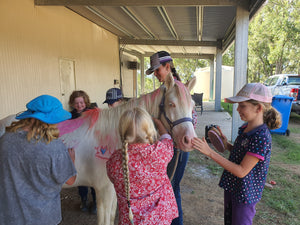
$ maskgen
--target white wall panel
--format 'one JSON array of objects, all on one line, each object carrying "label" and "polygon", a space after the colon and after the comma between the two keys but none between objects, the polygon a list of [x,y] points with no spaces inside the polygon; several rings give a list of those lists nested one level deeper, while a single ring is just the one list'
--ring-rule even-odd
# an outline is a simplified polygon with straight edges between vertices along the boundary
[{"label": "white wall panel", "polygon": [[112,86],[114,78],[119,80],[119,61],[118,40],[116,36],[94,24],[64,7],[58,6],[34,6],[34,0],[11,0],[9,1],[0,1],[0,99],[1,103],[0,114],[0,118],[25,110],[25,105],[28,101],[37,96],[43,94],[50,94],[62,100],[61,96],[60,81],[60,65],[59,60],[63,58],[73,60],[74,66],[76,89],[81,89],[86,91],[89,95],[92,102],[97,102],[99,107],[105,107],[102,104],[105,98],[105,91]]}]

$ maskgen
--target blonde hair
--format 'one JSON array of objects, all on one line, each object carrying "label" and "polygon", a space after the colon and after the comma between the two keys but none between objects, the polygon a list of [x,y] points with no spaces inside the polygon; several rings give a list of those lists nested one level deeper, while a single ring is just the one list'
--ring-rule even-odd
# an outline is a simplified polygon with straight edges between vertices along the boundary
[{"label": "blonde hair", "polygon": [[27,134],[27,140],[29,141],[34,140],[38,142],[42,140],[46,143],[48,144],[53,140],[58,138],[59,136],[59,131],[56,125],[57,124],[48,124],[34,118],[26,118],[28,119],[23,119],[19,121],[13,122],[10,126],[6,127],[6,131],[9,132],[17,132],[17,130],[28,127],[30,127],[30,128]]},{"label": "blonde hair", "polygon": [[280,113],[273,107],[272,107],[271,103],[267,103],[261,102],[254,100],[250,100],[246,101],[252,104],[255,105],[256,105],[260,104],[263,108],[263,119],[264,123],[268,126],[268,128],[272,130],[275,129],[279,128],[281,126],[282,122]]},{"label": "blonde hair", "polygon": [[122,144],[122,167],[125,185],[125,189],[129,211],[129,219],[133,225],[133,216],[130,205],[130,184],[128,163],[129,159],[128,152],[128,144],[135,143],[148,143],[152,144],[156,142],[158,138],[158,135],[154,125],[151,117],[147,111],[141,108],[134,108],[126,111],[121,115],[119,123],[119,133],[121,138]]}]

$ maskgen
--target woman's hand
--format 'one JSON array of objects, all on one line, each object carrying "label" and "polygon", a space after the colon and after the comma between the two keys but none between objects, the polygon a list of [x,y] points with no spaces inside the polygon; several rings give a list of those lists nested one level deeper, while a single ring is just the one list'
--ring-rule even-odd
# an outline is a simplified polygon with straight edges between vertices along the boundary
[{"label": "woman's hand", "polygon": [[210,156],[213,151],[214,152],[208,145],[204,137],[201,139],[196,137],[192,139],[192,144],[194,148],[207,156],[211,157]]},{"label": "woman's hand", "polygon": [[[68,148],[68,152],[73,163],[74,165],[75,159],[75,152],[74,148]],[[75,182],[77,175],[75,175],[71,177],[66,181],[66,184],[71,185]]]},{"label": "woman's hand", "polygon": [[153,118],[153,120],[160,136],[162,136],[164,134],[168,133],[166,129],[163,124],[159,119]]}]

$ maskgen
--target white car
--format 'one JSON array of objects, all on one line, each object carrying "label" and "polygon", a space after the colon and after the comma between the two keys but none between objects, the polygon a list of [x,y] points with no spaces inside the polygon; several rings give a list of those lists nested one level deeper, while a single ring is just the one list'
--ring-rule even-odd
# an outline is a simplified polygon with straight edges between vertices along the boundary
[{"label": "white car", "polygon": [[292,107],[291,111],[300,114],[300,75],[296,74],[277,74],[279,75],[275,75],[268,77],[264,83],[268,88],[270,88],[273,95],[284,95],[293,97],[294,99],[292,103]]}]

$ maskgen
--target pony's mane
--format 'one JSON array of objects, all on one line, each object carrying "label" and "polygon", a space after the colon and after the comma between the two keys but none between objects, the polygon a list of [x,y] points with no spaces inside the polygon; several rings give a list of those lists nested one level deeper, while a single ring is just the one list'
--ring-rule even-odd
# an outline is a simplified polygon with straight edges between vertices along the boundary
[{"label": "pony's mane", "polygon": [[[149,114],[155,117],[158,117],[159,109],[159,102],[161,98],[162,94],[163,87],[162,87],[148,94],[143,95],[140,97],[131,99],[127,102],[125,102],[116,107],[112,108],[102,109],[100,113],[96,123],[88,129],[91,129],[95,136],[94,137],[99,145],[98,147],[102,152],[98,154],[98,158],[107,153],[109,156],[117,149],[121,149],[122,146],[118,130],[119,120],[123,112],[129,109],[136,107],[141,107],[145,109],[149,112]],[[89,113],[87,110],[83,115]],[[108,151],[109,153],[105,152]]]},{"label": "pony's mane", "polygon": [[101,114],[99,114],[98,122],[96,124],[96,129],[108,131],[116,130],[118,129],[119,119],[121,117],[122,113],[128,109],[131,109],[135,107],[141,107],[145,109],[149,112],[149,114],[155,117],[157,117],[159,112],[159,108],[158,106],[161,99],[160,97],[162,94],[162,88],[160,88],[148,94],[142,95],[141,97],[137,98],[133,98],[128,101],[123,103],[118,106],[113,108],[109,108],[101,110]]},{"label": "pony's mane", "polygon": [[[138,98],[133,98],[126,102],[125,102],[118,106],[113,108],[103,109],[99,115],[98,121],[95,125],[95,129],[101,131],[97,134],[100,142],[101,143],[107,142],[108,144],[112,142],[115,143],[117,142],[121,144],[119,138],[118,129],[119,119],[124,111],[131,109],[135,107],[141,107],[145,109],[152,117],[158,118],[159,114],[159,106],[165,87],[162,85],[161,87],[150,93],[143,95]],[[191,97],[189,92],[183,83],[179,81],[175,81],[175,85],[174,86],[178,100],[183,104],[188,104],[189,108],[191,104]],[[121,145],[120,146],[117,148],[121,148]]]},{"label": "pony's mane", "polygon": [[177,80],[173,80],[175,81],[175,85],[177,97],[180,102],[188,104],[189,108],[190,107],[192,103],[191,104],[192,100],[191,102],[191,96],[189,91],[182,82],[181,82]]}]

